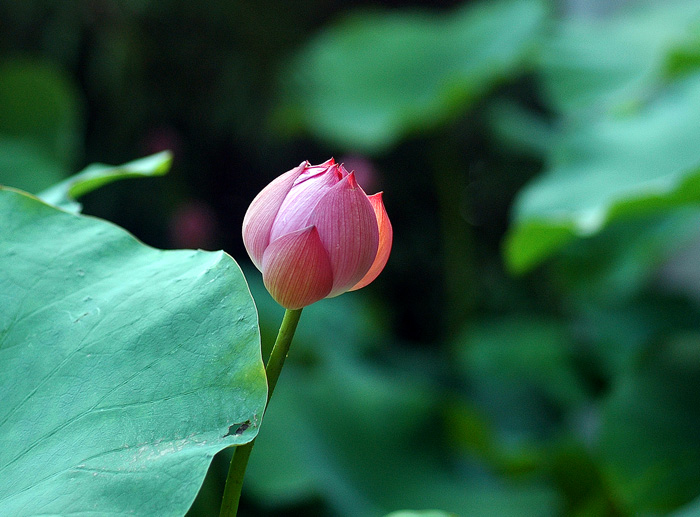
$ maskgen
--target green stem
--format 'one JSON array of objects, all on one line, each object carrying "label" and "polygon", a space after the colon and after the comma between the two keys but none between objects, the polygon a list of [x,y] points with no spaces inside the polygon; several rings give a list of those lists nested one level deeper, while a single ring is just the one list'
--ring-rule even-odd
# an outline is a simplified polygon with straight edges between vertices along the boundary
[{"label": "green stem", "polygon": [[[270,400],[286,358],[301,314],[302,309],[291,310],[287,309],[284,315],[277,337],[266,366],[266,372],[268,387],[267,403]],[[246,468],[255,440],[246,444],[236,447],[231,462],[225,486],[220,513],[220,517],[236,517]]]},{"label": "green stem", "polygon": [[287,309],[282,320],[275,344],[266,365],[266,373],[268,385],[268,396],[267,398],[268,404],[274,390],[282,368],[289,351],[290,345],[303,309],[297,309],[293,310]]}]

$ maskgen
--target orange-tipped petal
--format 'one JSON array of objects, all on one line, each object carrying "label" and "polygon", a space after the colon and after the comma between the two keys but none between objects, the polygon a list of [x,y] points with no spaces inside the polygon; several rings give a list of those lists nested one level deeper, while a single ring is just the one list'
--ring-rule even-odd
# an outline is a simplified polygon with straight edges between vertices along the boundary
[{"label": "orange-tipped petal", "polygon": [[254,199],[245,214],[242,226],[242,232],[244,244],[251,259],[258,269],[262,271],[263,254],[270,242],[271,229],[282,204],[297,178],[307,167],[309,162],[302,162],[299,166],[278,177],[265,187]]},{"label": "orange-tipped petal", "polygon": [[269,244],[264,253],[262,264],[263,280],[266,287],[272,296],[279,304],[288,309],[299,309],[326,297],[329,293],[333,284],[333,273],[328,255],[320,240],[318,231],[313,225],[309,227],[287,234]]},{"label": "orange-tipped petal", "polygon": [[328,254],[333,274],[333,285],[329,297],[337,296],[348,290],[364,277],[376,257],[379,243],[378,227],[372,206],[367,196],[355,181],[354,173],[350,173],[340,181],[321,198],[308,221],[317,227],[320,239]]},{"label": "orange-tipped petal", "polygon": [[377,254],[369,270],[363,278],[354,286],[350,289],[351,291],[359,289],[374,281],[384,268],[388,260],[391,250],[393,239],[393,230],[382,200],[382,192],[378,193],[368,197],[374,211],[378,225],[379,235],[379,244]]}]

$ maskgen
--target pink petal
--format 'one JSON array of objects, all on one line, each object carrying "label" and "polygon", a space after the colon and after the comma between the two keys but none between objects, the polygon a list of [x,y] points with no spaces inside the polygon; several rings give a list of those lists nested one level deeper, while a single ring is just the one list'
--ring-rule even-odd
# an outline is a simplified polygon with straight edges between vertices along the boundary
[{"label": "pink petal", "polygon": [[326,192],[342,179],[339,167],[332,158],[323,164],[314,166],[307,166],[303,172],[298,176],[280,208],[275,219],[270,235],[271,242],[285,234],[310,226],[309,219],[316,205]]},{"label": "pink petal", "polygon": [[272,296],[279,304],[288,309],[299,309],[326,297],[330,291],[333,283],[332,270],[328,255],[319,238],[319,233],[313,225],[286,235],[270,243],[264,253],[262,264],[263,280],[266,287]]},{"label": "pink petal", "polygon": [[248,253],[256,267],[261,270],[262,266],[263,253],[270,242],[270,236],[273,223],[282,204],[297,178],[305,169],[309,162],[302,162],[299,166],[278,177],[265,187],[253,200],[244,217],[242,228],[244,244]]},{"label": "pink petal", "polygon": [[377,220],[368,197],[355,181],[354,173],[350,173],[325,194],[316,206],[309,222],[317,227],[320,239],[328,253],[333,273],[333,286],[328,296],[333,297],[345,292],[360,281],[370,268],[377,254],[379,239]]},{"label": "pink petal", "polygon": [[349,173],[347,169],[345,168],[344,164],[341,163],[338,167],[341,178],[343,178],[349,175]]},{"label": "pink petal", "polygon": [[384,268],[388,260],[391,250],[393,239],[393,230],[382,200],[382,192],[378,193],[368,197],[374,211],[377,221],[379,232],[379,244],[377,254],[369,270],[361,280],[354,286],[350,289],[351,291],[359,289],[374,281]]}]

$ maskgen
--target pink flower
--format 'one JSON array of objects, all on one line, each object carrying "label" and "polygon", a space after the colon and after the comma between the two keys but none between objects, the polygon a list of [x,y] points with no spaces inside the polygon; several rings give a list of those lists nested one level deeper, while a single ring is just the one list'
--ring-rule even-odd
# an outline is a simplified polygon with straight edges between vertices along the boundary
[{"label": "pink flower", "polygon": [[382,192],[368,197],[357,183],[353,172],[348,173],[346,169],[331,159],[322,164],[313,166],[305,162],[275,179],[257,195],[246,212],[243,223],[243,238],[245,246],[253,262],[262,273],[265,286],[278,303],[288,309],[298,309],[327,297],[333,297],[365,286],[372,282],[384,268],[390,253],[393,235],[392,227],[382,201]]}]

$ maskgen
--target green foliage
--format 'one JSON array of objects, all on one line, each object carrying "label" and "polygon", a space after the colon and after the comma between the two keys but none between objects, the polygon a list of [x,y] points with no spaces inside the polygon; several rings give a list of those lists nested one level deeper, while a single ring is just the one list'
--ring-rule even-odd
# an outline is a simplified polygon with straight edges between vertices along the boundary
[{"label": "green foliage", "polygon": [[63,212],[19,191],[1,189],[0,194],[0,354],[2,358],[0,428],[4,445],[0,453],[0,507],[3,514],[16,515],[97,513],[101,515],[145,514],[182,515],[193,502],[213,455],[225,447],[250,441],[257,434],[266,395],[255,309],[241,271],[227,254],[196,251],[161,251],[143,245],[126,232],[104,221]]},{"label": "green foliage", "polygon": [[663,3],[654,3],[613,13],[609,17],[598,19],[576,16],[557,21],[550,36],[546,39],[539,59],[544,88],[549,102],[558,111],[569,114],[585,115],[587,111],[616,110],[625,109],[646,98],[650,89],[663,85],[668,78],[679,74],[681,70],[692,69],[692,56],[697,52],[698,4],[692,0],[671,0]]},{"label": "green foliage", "polygon": [[[280,505],[311,496],[322,497],[330,507],[345,515],[380,515],[393,508],[407,505],[437,507],[468,514],[514,516],[551,515],[557,506],[557,497],[547,486],[504,484],[487,475],[458,476],[434,458],[430,448],[421,445],[440,436],[439,421],[431,421],[429,408],[437,403],[436,394],[409,378],[399,377],[396,371],[378,371],[367,365],[346,363],[344,367],[323,366],[309,371],[293,368],[286,372],[286,382],[293,386],[274,399],[266,416],[265,431],[249,468],[249,491],[266,505]],[[414,454],[406,455],[404,450],[412,450]],[[297,431],[290,435],[289,427]]]},{"label": "green foliage", "polygon": [[283,117],[289,125],[300,128],[342,149],[375,153],[385,150],[410,133],[443,123],[484,94],[495,84],[522,68],[532,51],[545,15],[544,5],[537,0],[499,0],[456,10],[452,13],[439,15],[417,12],[356,13],[321,33],[306,45],[290,64],[283,78],[286,95]]},{"label": "green foliage", "polygon": [[[521,396],[530,394],[532,400],[542,395],[562,407],[574,407],[586,400],[585,388],[574,367],[572,358],[571,339],[559,321],[549,320],[531,314],[520,316],[512,316],[491,321],[484,321],[470,327],[463,339],[458,341],[457,353],[465,370],[470,372],[474,383],[484,385],[484,392],[494,393],[503,392],[514,392],[516,385]],[[498,404],[503,412],[518,412],[517,408],[507,408]]]},{"label": "green foliage", "polygon": [[55,67],[45,62],[23,59],[5,61],[0,68],[0,104],[2,111],[0,118],[0,183],[36,192],[60,180],[73,165],[81,149],[80,134],[82,129],[81,100],[71,79]]},{"label": "green foliage", "polygon": [[700,497],[691,503],[680,510],[671,514],[670,513],[671,517],[696,517],[700,515]]},{"label": "green foliage", "polygon": [[170,152],[165,151],[118,166],[113,166],[101,164],[91,164],[82,171],[39,193],[38,197],[48,203],[71,212],[79,212],[82,207],[75,199],[114,181],[131,178],[157,176],[165,174],[170,168],[172,161],[172,156]]},{"label": "green foliage", "polygon": [[[86,155],[121,164],[125,157],[172,147],[178,164],[157,198],[139,189],[116,186],[87,199],[87,208],[124,218],[143,239],[159,238],[165,227],[187,232],[201,228],[202,218],[180,219],[181,202],[197,201],[211,209],[216,223],[213,244],[244,258],[239,229],[246,205],[266,182],[304,158],[316,162],[343,151],[365,153],[367,178],[383,191],[395,232],[394,251],[384,273],[368,288],[305,308],[294,343],[251,459],[241,515],[431,515],[429,507],[460,515],[562,515],[575,517],[690,516],[699,515],[700,299],[700,7],[696,0],[616,2],[475,1],[447,10],[426,2],[393,2],[391,10],[312,0],[296,3],[292,24],[287,3],[262,0],[254,3],[123,2],[117,11],[89,5],[79,17],[68,2],[0,2],[0,52],[25,82],[3,91],[12,125],[0,110],[0,182],[39,192],[66,176],[81,161],[80,145],[70,145],[83,120],[75,82],[88,99]],[[257,389],[255,409],[223,402],[142,430],[146,434],[219,419],[205,430],[219,436],[201,457],[185,447],[183,454],[199,465],[175,482],[183,493],[139,481],[113,499],[94,489],[76,490],[70,500],[119,501],[154,493],[183,499],[173,514],[184,513],[212,453],[230,443],[218,429],[260,413]],[[44,341],[95,320],[94,312],[69,309],[78,322],[66,329],[49,318],[44,276],[65,303],[77,290],[65,258],[47,248],[35,248],[25,261],[11,260],[10,272],[40,263],[47,271],[0,291],[0,319],[20,303],[7,293],[27,285],[23,303],[46,309],[26,319],[25,335],[32,336],[34,318]],[[109,301],[138,325],[132,296],[152,296],[157,310],[169,292],[203,320],[222,318],[214,336],[231,328],[202,289],[158,288],[165,273],[130,283],[141,274],[119,250],[87,244],[116,276]],[[157,155],[115,168],[102,166],[40,194],[52,203],[75,209],[72,199],[108,179],[165,172],[170,157]],[[38,423],[72,403],[93,402],[107,391],[108,378],[93,393],[90,373],[76,368],[76,375],[48,384]],[[263,289],[258,271],[246,272],[259,311],[264,352],[270,347],[283,313]],[[218,456],[189,516],[216,514],[229,450]],[[200,261],[179,276],[189,278],[210,262],[236,269],[223,255],[161,252],[133,244],[154,260]],[[170,355],[154,352],[151,361],[179,358],[175,369],[211,363],[217,347],[186,355],[185,342]],[[79,452],[103,434],[73,437],[57,432],[62,449]],[[36,199],[14,194],[39,210],[106,229],[105,223],[56,211]],[[31,377],[11,365],[0,373],[4,404],[6,379],[25,387]],[[18,479],[41,479],[49,461],[28,467]],[[13,51],[20,47],[42,59],[18,65]],[[237,274],[231,280],[247,312],[251,303]],[[110,440],[134,419],[115,419],[105,435]],[[220,360],[211,374],[221,380],[235,374]],[[6,257],[5,229],[12,219],[0,218],[0,255]],[[46,224],[33,230],[40,244],[56,233]],[[176,344],[176,327],[147,329],[146,337],[168,333]],[[142,337],[114,333],[104,340],[127,339],[132,350]],[[160,375],[148,389],[166,388],[172,376]],[[62,249],[71,250],[75,232],[60,236]],[[61,397],[81,381],[81,397]],[[227,351],[235,342],[211,338]],[[51,122],[57,112],[73,123]]]},{"label": "green foliage", "polygon": [[[617,217],[632,217],[697,202],[700,198],[700,155],[696,143],[700,137],[696,114],[700,108],[700,69],[693,67],[692,50],[698,41],[694,35],[700,20],[700,10],[696,2],[683,1],[635,12],[600,23],[576,20],[561,24],[544,49],[541,67],[552,107],[563,112],[566,123],[547,157],[548,169],[520,193],[514,211],[514,223],[505,242],[505,256],[510,269],[516,272],[527,271],[558,251],[569,241],[597,233]],[[668,71],[672,59],[674,72]],[[685,50],[679,55],[678,44]]]},{"label": "green foliage", "polygon": [[0,67],[0,103],[3,107],[3,115],[0,119],[0,133],[9,137],[25,139],[46,150],[50,156],[63,163],[68,163],[75,158],[76,151],[79,147],[80,114],[79,109],[79,97],[74,84],[63,73],[47,63],[28,60],[11,60]]},{"label": "green foliage", "polygon": [[553,264],[558,276],[568,287],[569,292],[578,298],[619,307],[637,297],[654,278],[660,267],[666,263],[681,249],[692,245],[696,238],[700,213],[695,205],[669,211],[642,215],[628,219],[620,219],[612,223],[596,236],[583,240],[573,242],[562,251]]},{"label": "green foliage", "polygon": [[506,245],[506,257],[514,271],[525,271],[554,252],[571,238],[595,234],[617,217],[627,217],[694,203],[700,200],[700,148],[695,144],[700,137],[696,114],[700,109],[700,75],[696,74],[666,88],[631,113],[607,114],[600,118],[580,123],[566,131],[559,144],[551,154],[551,168],[520,194],[515,213],[515,224]]},{"label": "green foliage", "polygon": [[[520,485],[516,483],[504,485],[491,476],[478,472],[463,477],[435,458],[433,447],[423,447],[433,437],[439,444],[442,431],[441,417],[436,409],[441,399],[440,392],[419,369],[411,374],[395,365],[382,367],[368,362],[362,357],[379,336],[370,313],[363,311],[359,293],[352,293],[305,308],[290,358],[265,418],[264,430],[256,444],[249,468],[246,488],[256,499],[273,508],[311,498],[321,498],[338,514],[356,516],[381,515],[393,509],[407,506],[443,508],[459,514],[518,516],[551,515],[560,503],[547,484]],[[278,310],[265,302],[269,299],[256,276],[250,274],[252,290],[261,312],[261,321],[271,327],[278,318]]]},{"label": "green foliage", "polygon": [[700,442],[696,431],[700,425],[700,415],[697,410],[700,405],[700,337],[696,331],[685,335],[677,335],[663,343],[664,347],[651,353],[635,368],[617,378],[610,395],[602,407],[600,452],[602,468],[612,489],[621,496],[627,508],[665,513],[696,496],[700,482]]}]

